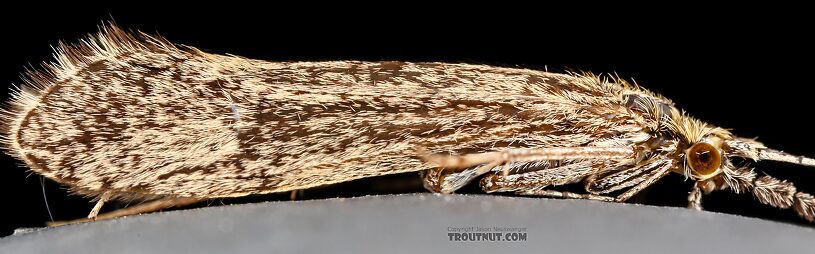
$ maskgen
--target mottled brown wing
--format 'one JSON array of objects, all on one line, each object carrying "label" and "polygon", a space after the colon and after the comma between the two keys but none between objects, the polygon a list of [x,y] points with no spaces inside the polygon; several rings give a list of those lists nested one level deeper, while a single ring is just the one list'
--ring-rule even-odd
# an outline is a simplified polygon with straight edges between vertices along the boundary
[{"label": "mottled brown wing", "polygon": [[430,166],[417,159],[414,148],[423,147],[434,153],[458,154],[523,147],[621,146],[647,140],[645,120],[624,106],[621,95],[628,87],[590,77],[572,76],[538,71],[463,64],[337,61],[333,62],[270,62],[203,53],[193,48],[179,48],[162,40],[127,34],[113,27],[82,47],[62,47],[59,64],[52,66],[53,77],[32,78],[36,90],[19,93],[8,130],[8,149],[41,174],[68,185],[78,193],[93,195],[112,190],[115,198],[149,198],[157,196],[224,197],[294,190],[380,175],[423,170]]}]

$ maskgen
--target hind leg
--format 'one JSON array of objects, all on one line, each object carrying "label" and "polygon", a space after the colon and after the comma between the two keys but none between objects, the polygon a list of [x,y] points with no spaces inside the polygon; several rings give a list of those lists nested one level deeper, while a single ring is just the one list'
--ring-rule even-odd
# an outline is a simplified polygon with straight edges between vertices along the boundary
[{"label": "hind leg", "polygon": [[[192,198],[166,198],[164,199],[156,200],[130,207],[125,208],[102,214],[100,214],[94,218],[86,218],[68,221],[60,221],[48,223],[49,226],[56,226],[101,220],[116,218],[131,215],[153,212],[167,208],[190,205],[204,200],[206,199]],[[97,203],[100,208],[101,204]]]},{"label": "hind leg", "polygon": [[99,199],[87,217],[88,219],[92,220],[96,220],[98,214],[102,207],[109,199],[111,195],[110,192],[104,192],[99,198]]}]

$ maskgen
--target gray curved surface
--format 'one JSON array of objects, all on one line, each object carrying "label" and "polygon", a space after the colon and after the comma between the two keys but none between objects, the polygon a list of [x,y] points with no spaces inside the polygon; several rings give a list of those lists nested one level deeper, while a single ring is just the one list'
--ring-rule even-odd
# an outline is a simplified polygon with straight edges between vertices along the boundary
[{"label": "gray curved surface", "polygon": [[[213,207],[157,213],[98,222],[44,229],[0,239],[0,252],[7,253],[311,253],[512,253],[516,251],[546,253],[802,253],[812,252],[815,229],[732,215],[694,211],[686,209],[588,201],[478,195],[408,194],[320,200],[263,203]],[[526,241],[451,241],[448,233],[454,228],[465,229],[471,227],[526,228]]]}]

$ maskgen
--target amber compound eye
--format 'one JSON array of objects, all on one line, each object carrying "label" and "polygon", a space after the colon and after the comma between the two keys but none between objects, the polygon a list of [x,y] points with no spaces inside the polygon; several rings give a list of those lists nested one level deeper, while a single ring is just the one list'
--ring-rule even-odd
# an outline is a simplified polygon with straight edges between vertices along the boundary
[{"label": "amber compound eye", "polygon": [[714,146],[708,143],[696,143],[687,151],[687,161],[696,177],[704,179],[708,178],[718,172],[718,170],[721,165],[721,154]]}]

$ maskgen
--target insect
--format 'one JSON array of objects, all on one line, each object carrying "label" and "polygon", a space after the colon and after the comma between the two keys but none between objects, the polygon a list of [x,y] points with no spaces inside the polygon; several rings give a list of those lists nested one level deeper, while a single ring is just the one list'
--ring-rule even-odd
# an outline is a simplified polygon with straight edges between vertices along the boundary
[{"label": "insect", "polygon": [[[466,64],[339,61],[315,62],[269,62],[228,55],[209,54],[188,46],[176,45],[162,38],[126,31],[109,24],[98,34],[75,45],[59,44],[55,63],[47,64],[44,71],[30,73],[3,113],[2,139],[6,152],[24,162],[32,170],[69,187],[73,193],[94,197],[97,203],[87,218],[94,220],[152,211],[209,199],[301,190],[355,179],[407,172],[421,172],[427,190],[448,194],[476,180],[485,192],[509,192],[524,195],[623,202],[669,173],[679,173],[695,182],[689,196],[689,208],[701,209],[702,194],[717,190],[752,193],[759,202],[779,208],[790,208],[808,221],[815,219],[815,197],[799,191],[789,182],[757,174],[751,168],[734,166],[733,159],[768,160],[815,166],[815,160],[770,149],[757,141],[734,136],[730,131],[697,120],[676,108],[670,100],[618,78]],[[98,214],[105,201],[144,201],[139,205],[105,214]],[[585,193],[555,191],[553,186],[582,183]]]}]

